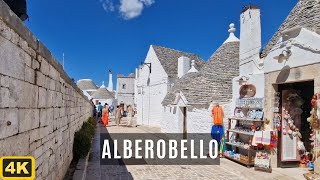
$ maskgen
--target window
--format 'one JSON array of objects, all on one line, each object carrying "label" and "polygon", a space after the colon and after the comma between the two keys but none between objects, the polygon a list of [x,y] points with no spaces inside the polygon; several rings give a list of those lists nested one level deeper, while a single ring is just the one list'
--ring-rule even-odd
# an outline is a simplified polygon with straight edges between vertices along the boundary
[{"label": "window", "polygon": [[126,89],[126,84],[122,84],[122,89]]}]

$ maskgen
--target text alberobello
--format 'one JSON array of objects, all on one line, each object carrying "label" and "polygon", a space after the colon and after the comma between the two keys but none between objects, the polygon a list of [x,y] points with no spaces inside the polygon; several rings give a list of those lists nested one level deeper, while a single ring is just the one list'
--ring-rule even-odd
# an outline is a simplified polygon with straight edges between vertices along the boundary
[{"label": "text alberobello", "polygon": [[[144,145],[142,140],[137,139],[135,140],[128,140],[126,139],[122,140],[123,148],[123,158],[118,153],[118,140],[113,140],[113,153],[111,153],[110,142],[109,140],[104,140],[102,155],[102,159],[131,159],[133,156],[133,143],[134,145],[134,159],[154,159],[156,155],[158,159],[163,159],[165,158],[174,159],[178,158],[183,159],[189,159],[187,158],[196,159],[207,159],[208,157],[204,151],[204,144],[203,140],[199,140],[199,155],[195,155],[195,144],[194,140],[190,140],[190,156],[186,155],[186,151],[189,151],[187,146],[188,140],[181,140],[179,149],[177,140],[169,140],[167,144],[165,140],[159,139],[156,143],[152,140],[144,140]],[[216,140],[210,140],[209,144],[209,158],[214,159],[218,157],[218,144]],[[141,153],[144,147],[144,154]],[[168,145],[168,154],[166,151]]]}]

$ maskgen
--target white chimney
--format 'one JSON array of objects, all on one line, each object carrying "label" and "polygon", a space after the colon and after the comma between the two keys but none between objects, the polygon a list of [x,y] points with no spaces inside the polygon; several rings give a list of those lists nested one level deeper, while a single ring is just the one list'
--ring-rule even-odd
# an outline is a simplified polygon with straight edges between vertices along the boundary
[{"label": "white chimney", "polygon": [[259,55],[261,47],[261,27],[260,14],[260,10],[258,7],[250,5],[244,8],[240,16],[240,71],[240,75],[256,74],[260,72],[261,72],[261,67],[259,67],[259,63],[260,59]]},{"label": "white chimney", "polygon": [[178,58],[178,77],[180,78],[187,73],[190,69],[190,58],[182,56],[183,57]]},{"label": "white chimney", "polygon": [[112,92],[113,91],[113,87],[112,74],[111,70],[109,70],[109,80],[108,89],[107,87],[108,91]]}]

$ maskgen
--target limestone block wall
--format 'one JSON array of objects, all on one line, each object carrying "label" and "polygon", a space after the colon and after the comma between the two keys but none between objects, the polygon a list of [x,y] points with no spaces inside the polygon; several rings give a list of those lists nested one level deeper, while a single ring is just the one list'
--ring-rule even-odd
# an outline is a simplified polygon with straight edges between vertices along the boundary
[{"label": "limestone block wall", "polygon": [[67,76],[62,67],[45,46],[38,40],[33,35],[8,7],[2,0],[0,0],[0,156],[17,155],[32,155],[36,160],[36,173],[37,179],[63,179],[66,172],[72,159],[72,151],[74,135],[75,131],[79,130],[83,122],[92,115],[92,105],[89,101],[76,86],[71,79]]}]

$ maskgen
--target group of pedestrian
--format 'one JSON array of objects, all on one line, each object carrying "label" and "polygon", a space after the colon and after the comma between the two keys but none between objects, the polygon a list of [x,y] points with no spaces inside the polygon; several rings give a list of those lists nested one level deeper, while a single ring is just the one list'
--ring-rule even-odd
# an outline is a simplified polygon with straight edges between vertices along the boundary
[{"label": "group of pedestrian", "polygon": [[[101,118],[101,121],[98,122],[101,122],[103,126],[107,127],[109,124],[109,115],[112,114],[114,109],[112,105],[110,107],[106,102],[103,107],[100,101],[96,109],[96,106],[94,109],[94,115],[96,115],[98,120],[99,119]],[[115,117],[116,125],[119,126],[120,126],[121,119],[124,117],[125,113],[126,114],[127,120],[127,124],[125,124],[129,127],[132,127],[133,122],[134,111],[131,105],[127,106],[127,110],[126,113],[125,112],[123,106],[120,106],[118,105],[115,111]]]},{"label": "group of pedestrian", "polygon": [[131,127],[132,127],[133,123],[132,121],[133,121],[134,112],[132,106],[130,105],[127,106],[127,111],[125,112],[123,107],[121,106],[117,106],[116,113],[116,125],[119,126],[121,121],[122,117],[124,117],[124,114],[127,118],[127,122],[126,126]]}]

